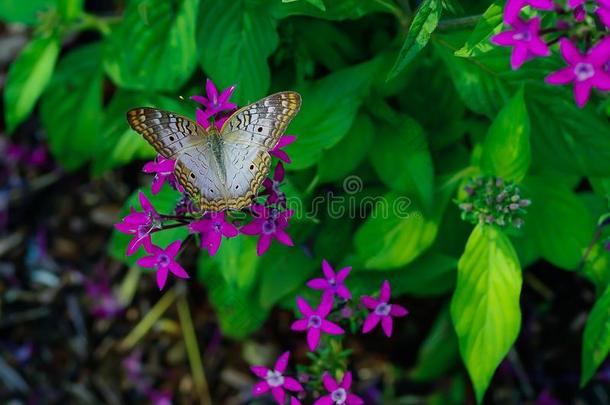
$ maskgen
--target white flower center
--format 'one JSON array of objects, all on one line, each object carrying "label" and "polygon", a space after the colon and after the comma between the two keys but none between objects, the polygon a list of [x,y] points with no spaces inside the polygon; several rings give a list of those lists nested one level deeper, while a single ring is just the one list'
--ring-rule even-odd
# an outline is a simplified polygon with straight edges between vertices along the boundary
[{"label": "white flower center", "polygon": [[170,257],[165,254],[160,254],[157,259],[157,263],[159,267],[167,267],[170,263],[171,262]]},{"label": "white flower center", "polygon": [[284,384],[284,379],[283,375],[279,372],[275,370],[269,370],[267,375],[266,378],[267,383],[273,388],[281,386]]},{"label": "white flower center", "polygon": [[344,388],[339,388],[337,389],[331,393],[331,397],[335,404],[340,405],[344,404],[347,398],[347,394]]},{"label": "white flower center", "polygon": [[576,64],[574,68],[574,74],[575,74],[578,81],[583,81],[588,79],[594,76],[595,74],[595,70],[592,64],[588,63],[581,63],[583,62]]},{"label": "white flower center", "polygon": [[374,311],[376,315],[382,316],[386,316],[389,315],[391,309],[391,305],[386,303],[381,302],[383,303],[378,304]]},{"label": "white flower center", "polygon": [[519,32],[513,35],[513,39],[518,41],[529,42],[531,39],[531,35],[529,31],[521,31],[523,32]]},{"label": "white flower center", "polygon": [[313,315],[309,317],[308,323],[308,327],[313,328],[320,328],[322,320],[321,320],[320,316],[316,315]]}]

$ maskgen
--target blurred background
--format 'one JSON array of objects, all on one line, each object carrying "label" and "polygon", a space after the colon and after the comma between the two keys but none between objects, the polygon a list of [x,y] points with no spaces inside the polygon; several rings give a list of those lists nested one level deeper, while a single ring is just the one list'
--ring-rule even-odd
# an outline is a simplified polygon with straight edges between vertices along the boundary
[{"label": "blurred background", "polygon": [[[467,177],[476,174],[482,146],[491,124],[507,101],[517,96],[529,114],[532,162],[526,178],[533,203],[523,231],[510,236],[524,271],[520,303],[522,319],[518,340],[496,371],[484,402],[496,404],[610,404],[610,362],[591,368],[591,382],[580,388],[582,335],[589,311],[610,279],[607,254],[602,245],[605,229],[594,224],[607,210],[610,144],[609,101],[597,93],[584,111],[575,107],[570,90],[545,87],[542,77],[560,65],[556,55],[513,73],[506,49],[473,47],[501,23],[502,2],[477,1],[343,0],[2,0],[0,7],[0,87],[3,92],[0,149],[0,402],[10,404],[100,403],[267,404],[270,398],[252,398],[250,364],[271,365],[279,353],[292,350],[292,363],[309,363],[304,336],[290,331],[296,295],[309,295],[303,283],[320,274],[321,260],[355,268],[348,284],[354,293],[373,293],[385,278],[392,282],[394,300],[411,310],[408,317],[397,320],[391,340],[379,333],[350,335],[345,341],[355,379],[353,389],[369,404],[447,404],[477,403],[462,361],[448,306],[456,284],[456,267],[473,226],[461,220],[456,200]],[[255,240],[240,237],[224,241],[215,258],[191,245],[179,259],[192,278],[169,283],[160,293],[153,274],[134,265],[136,258],[124,254],[129,237],[112,230],[134,203],[137,190],[144,190],[158,209],[171,209],[178,195],[167,187],[157,197],[149,195],[151,177],[141,171],[143,163],[155,157],[153,149],[127,126],[124,113],[135,106],[156,106],[194,118],[196,105],[188,97],[203,93],[207,77],[220,87],[237,86],[232,101],[241,106],[279,90],[300,91],[304,107],[286,133],[298,137],[286,150],[292,160],[284,184],[287,195],[310,207],[317,197],[326,205],[334,195],[346,209],[368,197],[409,198],[407,217],[377,215],[372,204],[348,216],[325,209],[295,218],[287,230],[297,245],[291,248],[275,243],[263,257],[255,256]],[[399,52],[414,22],[431,28],[415,38],[408,58]],[[596,338],[610,343],[608,328]]]}]

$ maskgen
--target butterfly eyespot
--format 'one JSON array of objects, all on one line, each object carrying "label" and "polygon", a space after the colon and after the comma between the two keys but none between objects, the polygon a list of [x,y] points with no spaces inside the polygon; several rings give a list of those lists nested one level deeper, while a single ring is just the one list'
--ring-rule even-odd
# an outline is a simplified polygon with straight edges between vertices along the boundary
[{"label": "butterfly eyespot", "polygon": [[259,132],[259,133],[263,131],[263,127],[258,127],[257,131]]},{"label": "butterfly eyespot", "polygon": [[210,192],[213,193],[215,191],[212,189],[210,189]]},{"label": "butterfly eyespot", "polygon": [[172,136],[170,136],[169,139],[170,141],[174,141],[175,138]]},{"label": "butterfly eyespot", "polygon": [[236,184],[235,189],[238,189],[240,187],[237,185]]},{"label": "butterfly eyespot", "polygon": [[254,170],[255,166],[253,164],[251,165],[250,166],[250,170]]},{"label": "butterfly eyespot", "polygon": [[196,177],[194,173],[190,173],[190,177],[193,179],[195,179],[195,177]]}]

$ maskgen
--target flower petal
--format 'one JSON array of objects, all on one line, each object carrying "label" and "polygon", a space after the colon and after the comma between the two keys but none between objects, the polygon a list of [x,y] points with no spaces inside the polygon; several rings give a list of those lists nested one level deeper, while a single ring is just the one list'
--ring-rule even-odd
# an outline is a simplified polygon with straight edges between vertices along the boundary
[{"label": "flower petal", "polygon": [[183,279],[188,279],[189,277],[188,273],[184,270],[184,268],[177,263],[176,262],[172,262],[169,266],[169,270],[176,276]]},{"label": "flower petal", "polygon": [[282,405],[286,404],[285,403],[285,391],[280,387],[276,387],[272,388],[272,394],[277,404]]},{"label": "flower petal", "polygon": [[381,318],[382,328],[387,337],[391,337],[392,333],[393,325],[393,320],[391,316],[385,316]]},{"label": "flower petal", "polygon": [[607,36],[590,49],[587,55],[587,61],[588,61],[595,65],[602,65],[609,61],[610,61],[610,36]]},{"label": "flower petal", "polygon": [[351,293],[348,288],[344,285],[341,285],[337,287],[336,292],[337,295],[345,300],[350,300],[352,296]]},{"label": "flower petal", "polygon": [[323,273],[327,280],[328,279],[333,279],[335,278],[335,274],[330,264],[324,259],[322,263],[322,267]]},{"label": "flower petal", "polygon": [[296,392],[303,391],[303,388],[301,384],[295,379],[291,377],[285,377],[284,382],[284,388],[288,389],[288,390]]},{"label": "flower petal", "polygon": [[552,73],[545,77],[545,83],[556,85],[560,85],[567,84],[571,82],[575,79],[575,75],[572,66],[566,67]]},{"label": "flower petal", "polygon": [[408,314],[408,310],[405,308],[401,306],[396,304],[392,304],[391,307],[390,311],[390,315],[397,317],[400,317],[405,316]]},{"label": "flower petal", "polygon": [[321,290],[330,288],[330,285],[327,280],[321,278],[317,278],[315,279],[309,280],[306,284],[309,288],[317,290]]},{"label": "flower petal", "polygon": [[346,391],[349,390],[352,384],[352,373],[348,371],[347,371],[344,376],[341,382],[340,386],[346,390]]},{"label": "flower petal", "polygon": [[501,32],[491,37],[490,40],[493,44],[501,46],[514,46],[516,42],[514,38],[515,32],[512,30],[508,31]]},{"label": "flower petal", "polygon": [[222,225],[221,231],[224,236],[229,238],[236,237],[239,233],[238,229],[232,224],[225,221]]},{"label": "flower petal", "polygon": [[343,283],[351,271],[352,267],[350,266],[351,267],[346,267],[338,271],[336,275],[336,279],[337,283]]},{"label": "flower petal", "polygon": [[270,387],[268,383],[265,381],[261,381],[259,382],[253,386],[252,393],[253,396],[260,396],[264,394],[269,391]]},{"label": "flower petal", "polygon": [[157,257],[154,255],[150,256],[146,256],[139,258],[135,263],[141,267],[148,268],[154,268],[157,262]]},{"label": "flower petal", "polygon": [[390,284],[388,280],[385,280],[380,290],[379,300],[382,302],[388,302],[391,296],[391,288]]},{"label": "flower petal", "polygon": [[320,328],[322,331],[332,335],[337,335],[344,334],[344,330],[338,325],[334,323],[324,319],[321,322],[321,326]]},{"label": "flower petal", "polygon": [[375,309],[379,304],[381,302],[377,300],[372,297],[368,296],[363,296],[361,297],[361,301],[367,308],[371,309]]},{"label": "flower petal", "polygon": [[331,311],[333,307],[334,303],[334,296],[331,290],[323,294],[322,297],[320,304],[315,312],[316,312],[316,314],[323,318],[327,316]]},{"label": "flower petal", "polygon": [[344,402],[348,405],[360,405],[364,404],[364,401],[359,397],[353,394],[349,393],[347,396],[346,402]]},{"label": "flower petal", "polygon": [[320,397],[318,400],[315,401],[313,405],[331,405],[335,404],[335,402],[330,395]]},{"label": "flower petal", "polygon": [[262,221],[258,220],[254,220],[254,221],[240,228],[239,231],[240,233],[248,235],[257,235],[261,233],[262,231]]},{"label": "flower petal", "polygon": [[595,76],[592,79],[592,84],[597,88],[604,91],[610,91],[610,74],[608,74],[604,72],[597,72]]},{"label": "flower petal", "polygon": [[[541,10],[553,10],[554,8],[554,2],[551,0],[528,0],[528,4],[532,7]],[[583,1],[585,0],[581,0],[579,1]]]},{"label": "flower petal", "polygon": [[339,385],[335,379],[327,372],[325,372],[322,377],[322,381],[325,389],[329,392],[331,392],[331,393],[339,388]]},{"label": "flower petal", "polygon": [[569,40],[563,37],[560,41],[560,50],[563,57],[567,62],[573,65],[584,60],[583,56],[575,45]]},{"label": "flower petal", "polygon": [[307,340],[310,351],[315,351],[319,343],[321,332],[319,328],[312,328],[308,330],[307,335]]},{"label": "flower petal", "polygon": [[294,321],[291,326],[291,330],[296,331],[304,331],[307,329],[308,325],[308,320],[306,319],[301,319]]},{"label": "flower petal", "polygon": [[214,256],[217,252],[220,246],[222,238],[222,233],[213,231],[208,234],[206,239],[205,242],[207,248],[210,255],[210,256]]},{"label": "flower petal", "polygon": [[296,298],[296,303],[299,310],[305,317],[310,317],[308,316],[314,315],[314,312],[310,305],[300,296]]},{"label": "flower petal", "polygon": [[508,0],[504,9],[503,17],[505,22],[509,24],[513,23],[519,16],[521,10],[525,4],[525,0]]},{"label": "flower petal", "polygon": [[364,323],[362,333],[367,333],[371,331],[379,322],[380,321],[380,317],[374,313],[370,313],[367,317]]},{"label": "flower petal", "polygon": [[180,249],[182,242],[181,240],[177,240],[168,245],[169,246],[165,249],[165,253],[173,259],[176,256]]},{"label": "flower petal", "polygon": [[255,374],[257,377],[262,378],[266,378],[268,374],[269,370],[267,367],[261,366],[251,366],[250,369],[254,375]]},{"label": "flower petal", "polygon": [[582,82],[575,82],[574,87],[574,91],[577,107],[583,108],[586,104],[590,96],[592,85],[591,80],[587,80]]},{"label": "flower petal", "polygon": [[281,373],[284,373],[287,367],[289,360],[290,355],[290,351],[286,351],[278,358],[274,366],[275,370]]},{"label": "flower petal", "polygon": [[519,43],[514,47],[512,52],[510,62],[511,60],[511,68],[516,71],[527,59],[528,55],[527,48],[525,44]]},{"label": "flower petal", "polygon": [[169,269],[165,267],[164,268],[158,269],[156,273],[156,278],[157,284],[160,290],[162,290],[167,280]]},{"label": "flower petal", "polygon": [[282,229],[278,228],[274,234],[275,238],[281,243],[287,246],[293,246],[294,244],[292,240],[288,234]]},{"label": "flower petal", "polygon": [[269,235],[261,235],[258,241],[257,246],[257,254],[258,256],[262,256],[268,249],[271,243],[271,236]]}]

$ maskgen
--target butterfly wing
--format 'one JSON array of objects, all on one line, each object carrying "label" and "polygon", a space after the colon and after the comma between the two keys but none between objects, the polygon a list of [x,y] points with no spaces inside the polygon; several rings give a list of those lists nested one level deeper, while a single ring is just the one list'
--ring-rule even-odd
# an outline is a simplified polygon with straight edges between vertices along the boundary
[{"label": "butterfly wing", "polygon": [[242,208],[250,204],[268,173],[271,160],[268,152],[276,146],[285,130],[300,108],[301,98],[297,92],[281,92],[269,96],[239,110],[232,115],[223,126],[220,132],[220,137],[223,147],[224,164],[226,176],[226,187],[228,195],[227,205],[232,208]]},{"label": "butterfly wing", "polygon": [[142,107],[132,109],[127,112],[127,119],[131,127],[145,138],[145,140],[151,144],[159,154],[166,158],[175,159],[178,154],[186,149],[194,146],[203,142],[208,134],[202,127],[189,119],[180,115],[174,113],[153,108]]}]

